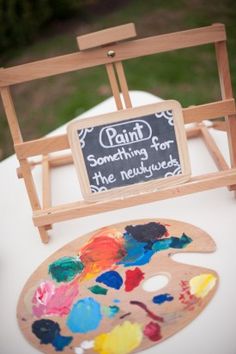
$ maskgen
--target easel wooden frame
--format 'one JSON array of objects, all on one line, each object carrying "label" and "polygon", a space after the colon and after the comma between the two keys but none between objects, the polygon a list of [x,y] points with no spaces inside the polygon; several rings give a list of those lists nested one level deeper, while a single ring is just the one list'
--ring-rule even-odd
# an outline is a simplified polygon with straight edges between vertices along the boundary
[{"label": "easel wooden frame", "polygon": [[[80,217],[112,210],[179,196],[229,185],[230,190],[236,191],[236,111],[231,82],[226,44],[226,32],[223,24],[214,24],[210,26],[140,39],[113,43],[115,41],[128,39],[135,36],[135,31],[133,23],[117,27],[78,38],[78,45],[82,44],[83,51],[17,66],[0,70],[0,85],[1,95],[16,153],[20,166],[17,171],[18,177],[23,178],[32,208],[34,225],[38,228],[42,242],[47,243],[49,239],[47,230],[51,228],[54,223]],[[47,137],[25,142],[23,139],[14,106],[9,86],[16,84],[68,72],[100,65],[106,65],[106,67],[117,109],[124,109],[132,106],[122,63],[123,60],[184,48],[213,43],[215,46],[222,98],[222,100],[183,109],[185,123],[196,122],[197,126],[187,132],[188,138],[202,136],[219,170],[218,172],[210,173],[199,176],[194,176],[187,182],[180,185],[167,187],[160,190],[139,195],[130,196],[123,199],[108,200],[92,203],[81,201],[54,206],[51,205],[51,194],[50,169],[54,167],[72,163],[72,156],[53,157],[49,154],[53,152],[70,148],[67,135]],[[224,115],[226,121],[231,163],[229,167],[207,129],[201,122],[206,119],[213,119]],[[41,154],[43,202],[41,206],[36,190],[31,169],[40,162],[30,162],[27,158]],[[123,95],[124,101],[124,107],[120,97],[120,90]],[[94,49],[94,43],[102,47]]]}]

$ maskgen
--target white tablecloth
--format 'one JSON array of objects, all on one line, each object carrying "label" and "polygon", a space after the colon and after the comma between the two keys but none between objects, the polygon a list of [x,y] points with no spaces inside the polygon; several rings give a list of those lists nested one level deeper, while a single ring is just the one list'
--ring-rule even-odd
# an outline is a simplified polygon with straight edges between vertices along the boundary
[{"label": "white tablecloth", "polygon": [[[33,225],[31,217],[32,213],[26,193],[23,180],[18,180],[16,176],[17,161],[14,155],[0,163],[0,228],[1,240],[0,263],[1,285],[0,299],[1,305],[0,354],[35,354],[39,352],[24,339],[17,325],[16,316],[16,309],[17,301],[23,286],[31,274],[47,257],[67,243],[78,237],[105,225],[141,218],[166,218],[180,220],[191,223],[203,229],[210,234],[217,244],[217,252],[210,254],[183,254],[174,256],[175,260],[192,264],[208,267],[217,271],[220,277],[220,285],[213,299],[202,313],[191,323],[175,335],[163,342],[142,353],[149,354],[172,354],[176,353],[187,354],[236,354],[235,320],[236,316],[235,283],[236,259],[236,201],[233,196],[226,188],[222,188],[139,206],[55,224],[49,245],[42,244],[39,238],[37,230]],[[80,189],[75,171],[72,165],[53,170],[53,203],[71,202],[81,198]],[[189,140],[189,148],[193,175],[217,170],[202,141],[198,138]],[[134,106],[156,102],[157,98],[151,94],[135,91],[130,94]],[[114,102],[112,98],[105,101],[87,112],[83,116],[95,115],[115,110]],[[226,133],[213,130],[213,134],[227,161],[229,161]],[[40,170],[36,167],[34,174],[37,186],[40,192]],[[61,127],[56,131],[61,133],[65,131],[65,127]]]}]

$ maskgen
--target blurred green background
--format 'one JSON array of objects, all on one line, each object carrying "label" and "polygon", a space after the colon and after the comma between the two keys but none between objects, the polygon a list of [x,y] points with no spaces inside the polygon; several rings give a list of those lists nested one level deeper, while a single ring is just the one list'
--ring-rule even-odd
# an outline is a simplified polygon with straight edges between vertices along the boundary
[{"label": "blurred green background", "polygon": [[[113,26],[131,22],[135,22],[138,38],[193,28],[219,22],[226,24],[229,55],[233,87],[236,87],[236,4],[235,0],[221,0],[215,1],[193,0],[73,0],[0,0],[0,66],[7,67],[45,58],[77,51],[76,36]],[[45,134],[73,118],[111,95],[110,88],[104,67],[98,67],[13,86],[12,91],[15,100],[16,108],[25,140],[36,138]],[[187,49],[130,60],[124,63],[129,89],[148,91],[161,97],[177,99],[184,106],[209,102],[220,98],[219,85],[213,45]],[[13,153],[12,143],[3,109],[0,102],[0,160]]]}]

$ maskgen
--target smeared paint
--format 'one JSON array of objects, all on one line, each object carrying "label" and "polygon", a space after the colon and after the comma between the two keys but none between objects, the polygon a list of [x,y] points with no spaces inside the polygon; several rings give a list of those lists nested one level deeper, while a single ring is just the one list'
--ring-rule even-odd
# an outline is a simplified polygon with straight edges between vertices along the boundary
[{"label": "smeared paint", "polygon": [[193,296],[194,295],[199,298],[203,298],[215,287],[216,281],[216,277],[212,274],[200,274],[200,275],[193,277],[189,282],[190,288],[190,292]]},{"label": "smeared paint", "polygon": [[192,239],[188,236],[183,233],[181,237],[175,237],[173,236],[166,239],[160,240],[153,244],[152,249],[156,252],[168,249],[170,248],[179,249],[185,248],[186,246],[192,242]]},{"label": "smeared paint", "polygon": [[153,297],[152,302],[153,300],[153,303],[161,305],[162,304],[165,302],[169,302],[173,301],[174,297],[171,295],[167,293],[163,294],[161,294]]},{"label": "smeared paint", "polygon": [[64,347],[69,345],[73,339],[73,337],[69,336],[61,336],[60,334],[61,330],[59,325],[58,323],[51,320],[50,320],[43,319],[35,321],[32,325],[32,331],[37,338],[40,339],[40,343],[43,344],[52,344],[54,347],[56,351],[63,351]]},{"label": "smeared paint", "polygon": [[97,282],[102,283],[108,286],[109,287],[116,289],[120,289],[123,283],[123,280],[119,273],[115,271],[111,270],[112,271],[108,271],[102,274],[98,277],[96,279]]},{"label": "smeared paint", "polygon": [[132,314],[130,313],[132,312],[127,312],[129,313],[126,313],[121,316],[120,315],[120,319],[122,319]]},{"label": "smeared paint", "polygon": [[110,306],[102,306],[102,314],[107,317],[109,318],[113,318],[120,310],[120,308],[118,306],[114,305]]},{"label": "smeared paint", "polygon": [[127,354],[131,352],[139,346],[142,340],[143,334],[141,329],[141,325],[137,323],[133,323],[126,321],[123,323],[113,328],[110,332],[101,334],[95,338],[94,345],[94,351],[100,354]]},{"label": "smeared paint", "polygon": [[86,333],[96,329],[99,325],[102,319],[101,308],[100,304],[97,301],[90,297],[87,297],[80,300],[74,304],[70,313],[67,319],[67,325],[70,330],[74,333]]},{"label": "smeared paint", "polygon": [[35,316],[39,318],[45,315],[54,315],[63,316],[69,313],[74,300],[79,294],[78,283],[75,279],[72,283],[64,284],[56,288],[55,284],[53,282],[49,281],[42,282],[35,292],[32,301],[33,305],[32,307],[32,311]]},{"label": "smeared paint", "polygon": [[109,290],[105,288],[100,286],[101,285],[94,285],[94,286],[87,288],[93,293],[99,295],[106,295],[108,291]]},{"label": "smeared paint", "polygon": [[196,296],[191,294],[190,290],[189,281],[185,280],[181,280],[180,284],[181,288],[181,291],[179,296],[179,300],[184,306],[185,304],[184,310],[188,310],[190,311],[194,310],[196,305],[199,305],[199,307],[201,303],[201,299],[196,297]]},{"label": "smeared paint", "polygon": [[[148,242],[141,242],[134,239],[132,235],[126,232],[123,236],[125,242],[125,246],[126,254],[117,264],[121,264],[126,267],[133,266],[140,266],[149,263],[153,255],[157,252],[163,251],[172,248],[176,249],[177,248],[181,248],[179,249],[185,248],[188,244],[192,242],[192,239],[188,236],[184,234],[180,237],[174,237],[174,236],[162,239],[153,239],[151,235]],[[141,224],[137,226],[142,226]]]},{"label": "smeared paint", "polygon": [[149,262],[154,252],[152,250],[148,250],[146,249],[147,243],[145,242],[139,242],[133,238],[131,234],[125,233],[124,235],[126,255],[123,257],[121,261],[116,264],[121,264],[125,266],[126,267],[143,265]]},{"label": "smeared paint", "polygon": [[125,291],[129,292],[133,290],[133,289],[137,287],[144,278],[144,273],[139,269],[141,268],[136,267],[135,269],[131,270],[127,270],[126,272],[125,287]]},{"label": "smeared paint", "polygon": [[63,257],[50,264],[48,270],[48,271],[52,278],[58,282],[67,282],[71,281],[80,273],[81,273],[84,267],[83,263],[80,261],[79,257]]},{"label": "smeared paint", "polygon": [[149,322],[145,327],[143,332],[145,336],[149,338],[152,341],[158,341],[162,338],[161,333],[161,328],[159,324],[155,322]]},{"label": "smeared paint", "polygon": [[165,322],[164,321],[163,317],[161,317],[155,314],[147,308],[147,306],[143,303],[139,301],[130,301],[130,304],[139,306],[141,308],[146,312],[148,316],[154,320],[161,322]]},{"label": "smeared paint", "polygon": [[100,273],[112,267],[116,263],[120,261],[125,255],[124,242],[122,235],[119,231],[115,229],[105,228],[99,232],[94,235],[87,244],[80,249],[80,258],[83,263],[85,267],[81,276],[81,280],[90,279],[97,276]]}]

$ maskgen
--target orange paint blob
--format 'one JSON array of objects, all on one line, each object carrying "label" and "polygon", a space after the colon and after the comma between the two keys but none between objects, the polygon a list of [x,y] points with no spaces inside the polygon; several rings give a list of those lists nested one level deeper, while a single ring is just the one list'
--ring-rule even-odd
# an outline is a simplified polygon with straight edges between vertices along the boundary
[{"label": "orange paint blob", "polygon": [[80,279],[87,280],[93,278],[99,274],[103,271],[111,268],[124,257],[126,253],[124,245],[123,235],[115,229],[105,228],[98,233],[94,235],[92,239],[83,247],[80,250],[79,256],[84,266],[84,269],[81,275]]}]

